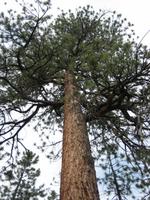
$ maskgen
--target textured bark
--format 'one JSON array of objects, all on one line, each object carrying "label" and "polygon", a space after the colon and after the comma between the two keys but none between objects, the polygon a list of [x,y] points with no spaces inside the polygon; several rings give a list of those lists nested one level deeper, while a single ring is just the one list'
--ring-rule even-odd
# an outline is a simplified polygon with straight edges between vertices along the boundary
[{"label": "textured bark", "polygon": [[65,75],[65,89],[64,120],[64,125],[63,144],[62,167],[61,179],[60,200],[99,200],[99,196],[97,186],[96,180],[96,176],[93,159],[91,155],[90,145],[88,136],[87,131],[86,123],[83,115],[81,109],[80,102],[75,83],[73,77],[71,73],[67,72]]}]

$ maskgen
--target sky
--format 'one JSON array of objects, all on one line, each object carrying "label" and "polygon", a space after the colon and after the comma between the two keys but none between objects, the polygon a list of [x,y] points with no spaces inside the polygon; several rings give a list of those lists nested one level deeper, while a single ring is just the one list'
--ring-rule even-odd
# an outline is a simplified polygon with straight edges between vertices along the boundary
[{"label": "sky", "polygon": [[[139,37],[139,42],[143,37],[150,29],[150,0],[52,0],[52,7],[51,12],[56,16],[58,12],[59,14],[58,8],[62,9],[66,11],[69,9],[74,10],[80,6],[92,5],[95,10],[103,9],[109,11],[107,10],[114,11],[114,9],[117,13],[121,13],[124,18],[127,18],[127,20],[134,24],[134,28],[135,32]],[[41,153],[40,166],[40,167],[42,171],[42,179],[48,182],[54,177],[58,177],[59,176],[60,168],[60,161],[49,164],[49,161],[46,161],[45,157]],[[145,36],[142,42],[147,45],[150,46],[150,33]],[[28,146],[32,145],[32,141],[30,138],[29,134],[25,133],[26,139],[26,143]],[[5,10],[5,6],[3,4],[4,0],[0,0],[0,12],[4,10]],[[14,0],[6,0],[10,7],[15,7]],[[48,179],[47,175],[48,173],[52,175]],[[24,130],[28,132],[28,129]],[[100,199],[103,200],[103,197]],[[28,0],[24,0],[25,2]],[[104,199],[106,200],[105,196]]]}]

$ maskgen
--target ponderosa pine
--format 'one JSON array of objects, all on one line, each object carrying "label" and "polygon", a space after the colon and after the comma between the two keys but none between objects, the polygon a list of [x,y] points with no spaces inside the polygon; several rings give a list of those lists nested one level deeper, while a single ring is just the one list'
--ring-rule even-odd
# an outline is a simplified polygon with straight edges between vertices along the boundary
[{"label": "ponderosa pine", "polygon": [[[41,126],[41,132],[42,140],[46,135],[48,144],[49,144],[54,129],[48,132],[48,138],[44,128],[59,127],[63,133],[63,151],[60,200],[99,199],[98,194],[93,160],[92,155],[98,164],[103,170],[105,176],[99,180],[106,184],[106,194],[121,199],[134,195],[134,190],[135,186],[146,198],[149,194],[149,144],[150,120],[150,54],[149,49],[140,43],[135,42],[134,32],[130,30],[131,24],[126,22],[121,16],[114,13],[101,11],[97,13],[89,6],[78,9],[75,14],[70,11],[62,14],[52,21],[50,18],[49,7],[49,1],[44,1],[34,0],[39,4],[30,6],[22,5],[23,11],[17,15],[11,9],[7,15],[1,12],[0,19],[0,23],[1,27],[0,32],[0,143],[4,148],[7,143],[6,149],[10,148],[11,154],[16,146],[22,144],[21,135],[20,133],[26,125],[33,121],[38,123],[36,128]],[[46,143],[44,140],[43,147]]]}]

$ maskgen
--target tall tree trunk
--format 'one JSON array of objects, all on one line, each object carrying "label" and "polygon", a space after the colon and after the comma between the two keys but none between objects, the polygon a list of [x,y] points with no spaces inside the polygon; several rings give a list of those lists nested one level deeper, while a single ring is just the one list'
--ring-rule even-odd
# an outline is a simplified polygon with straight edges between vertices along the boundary
[{"label": "tall tree trunk", "polygon": [[99,196],[97,187],[96,176],[93,159],[91,153],[89,139],[88,137],[86,123],[83,115],[81,110],[80,101],[79,95],[77,89],[73,75],[69,72],[66,72],[65,77],[65,88],[64,119],[64,124],[63,143],[62,166],[61,179],[60,200],[99,200]]}]

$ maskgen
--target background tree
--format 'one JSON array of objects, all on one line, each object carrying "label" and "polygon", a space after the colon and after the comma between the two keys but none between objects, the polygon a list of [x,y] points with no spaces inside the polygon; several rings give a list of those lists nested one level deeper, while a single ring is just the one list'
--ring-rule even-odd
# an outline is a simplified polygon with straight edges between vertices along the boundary
[{"label": "background tree", "polygon": [[44,185],[38,186],[37,185],[37,179],[40,175],[40,170],[33,167],[36,165],[38,161],[38,156],[37,156],[30,151],[26,151],[28,152],[24,152],[22,157],[17,163],[12,165],[11,168],[9,168],[4,171],[4,175],[2,177],[0,189],[0,196],[1,200],[29,200],[31,199],[36,200],[40,199],[40,197],[44,198],[46,196],[44,188],[43,189]]},{"label": "background tree", "polygon": [[47,200],[58,200],[58,196],[56,192],[54,191],[55,190],[51,191],[50,197],[49,195]]},{"label": "background tree", "polygon": [[[63,110],[65,97],[64,89],[67,85],[64,80],[65,74],[69,72],[74,80],[74,84],[76,91],[73,96],[73,102],[77,103],[76,106],[81,108],[80,113],[84,118],[90,137],[95,159],[98,165],[104,169],[105,177],[102,179],[107,186],[106,192],[115,196],[120,200],[123,199],[129,195],[133,194],[133,198],[139,199],[134,192],[134,188],[138,188],[148,198],[150,193],[148,189],[149,181],[149,147],[148,143],[149,133],[150,84],[149,79],[150,75],[149,50],[141,44],[137,44],[133,36],[134,32],[128,28],[132,25],[114,13],[107,13],[100,10],[97,14],[89,7],[78,9],[75,15],[71,12],[61,14],[53,22],[49,21],[48,7],[48,2],[43,4],[38,0],[41,10],[36,10],[33,6],[29,9],[23,5],[23,14],[15,16],[11,10],[8,17],[1,13],[1,41],[0,82],[1,86],[0,90],[1,94],[0,100],[1,122],[1,144],[11,142],[13,148],[17,142],[21,143],[19,136],[19,132],[30,122],[36,118],[39,126],[44,124],[49,127],[55,123],[62,128],[64,114]],[[72,144],[76,144],[76,140],[72,140]]]}]

